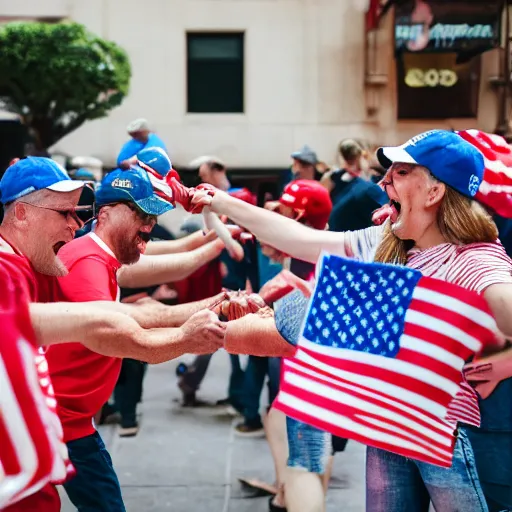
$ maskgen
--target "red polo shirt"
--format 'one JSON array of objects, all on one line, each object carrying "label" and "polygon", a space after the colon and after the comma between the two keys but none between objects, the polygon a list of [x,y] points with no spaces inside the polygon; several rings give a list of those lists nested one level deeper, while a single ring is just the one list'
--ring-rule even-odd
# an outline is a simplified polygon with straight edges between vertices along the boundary
[{"label": "red polo shirt", "polygon": [[[66,442],[93,434],[95,430],[92,418],[108,400],[113,391],[121,369],[121,359],[99,355],[79,343],[68,343],[50,346],[46,352],[46,356],[58,406],[57,410],[62,423]],[[64,301],[73,302],[82,302],[102,300],[107,301],[115,301],[118,297],[118,289],[116,274],[121,265],[106,244],[96,234],[92,233],[67,243],[59,252],[59,256],[69,271],[68,275],[58,279]]]},{"label": "red polo shirt", "polygon": [[28,259],[6,240],[0,237],[0,264],[4,267],[11,278],[21,285],[30,302],[59,302],[59,289],[57,281],[55,277],[44,275],[35,271]]}]

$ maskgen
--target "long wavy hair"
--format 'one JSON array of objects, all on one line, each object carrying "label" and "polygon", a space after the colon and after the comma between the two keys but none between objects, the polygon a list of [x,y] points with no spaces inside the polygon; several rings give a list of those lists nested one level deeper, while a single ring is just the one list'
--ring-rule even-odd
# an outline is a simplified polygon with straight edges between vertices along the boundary
[{"label": "long wavy hair", "polygon": [[[439,209],[437,219],[438,226],[443,236],[447,242],[460,245],[473,243],[494,242],[498,239],[498,231],[496,225],[487,211],[477,202],[464,196],[447,185],[446,191]],[[414,246],[414,242],[410,240],[401,240],[392,232],[390,223],[388,222],[385,229],[383,238],[376,251],[375,261],[385,263],[405,265],[407,261],[407,252]]]}]

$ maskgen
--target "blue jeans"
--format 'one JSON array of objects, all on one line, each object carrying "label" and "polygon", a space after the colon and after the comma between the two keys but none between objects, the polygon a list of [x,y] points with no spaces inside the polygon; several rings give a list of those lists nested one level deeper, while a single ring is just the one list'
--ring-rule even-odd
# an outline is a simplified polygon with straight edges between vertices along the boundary
[{"label": "blue jeans", "polygon": [[489,508],[491,512],[512,511],[512,379],[509,378],[501,382],[487,399],[479,401],[481,416],[481,428],[466,427],[466,431],[471,441],[475,455],[479,477]]},{"label": "blue jeans", "polygon": [[512,511],[512,432],[483,430],[467,426],[466,430],[474,451],[479,477],[490,512]]},{"label": "blue jeans", "polygon": [[288,463],[288,467],[298,468],[310,472],[321,474],[325,473],[326,465],[332,451],[331,444],[331,434],[312,426],[289,417],[286,417],[286,421],[289,452]]},{"label": "blue jeans", "polygon": [[243,411],[245,424],[256,427],[261,426],[261,418],[259,410],[260,406],[260,398],[266,376],[268,375],[269,405],[271,405],[277,395],[279,389],[280,367],[281,358],[269,358],[265,357],[249,356],[248,364],[245,371],[244,390],[244,409]]},{"label": "blue jeans", "polygon": [[122,362],[122,367],[114,392],[115,405],[121,415],[121,426],[124,428],[129,428],[137,426],[137,421],[136,414],[137,404],[142,401],[143,381],[147,368],[147,363],[132,359],[126,358]]},{"label": "blue jeans", "polygon": [[244,385],[245,373],[241,366],[239,356],[237,355],[230,354],[231,367],[231,371],[228,388],[228,397],[231,404],[235,409],[240,410],[243,408],[244,394],[245,394]]},{"label": "blue jeans", "polygon": [[112,464],[111,458],[98,432],[93,434],[67,443],[70,459],[76,470],[76,475],[68,482],[63,485],[70,499],[79,512],[126,512],[121,493],[120,485]]},{"label": "blue jeans", "polygon": [[444,468],[410,459],[390,452],[371,447],[367,447],[366,474],[366,512],[427,512],[431,500],[437,512],[488,512],[488,508],[479,482],[472,447],[464,431],[459,431],[451,468]]}]

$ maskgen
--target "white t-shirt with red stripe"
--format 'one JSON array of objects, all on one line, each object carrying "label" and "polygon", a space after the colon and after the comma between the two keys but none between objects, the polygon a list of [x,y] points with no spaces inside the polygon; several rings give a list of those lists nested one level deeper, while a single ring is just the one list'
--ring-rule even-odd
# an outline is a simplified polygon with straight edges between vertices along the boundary
[{"label": "white t-shirt with red stripe", "polygon": [[[477,243],[462,245],[444,243],[424,250],[414,249],[410,250],[408,254],[407,266],[420,271],[423,275],[446,281],[481,294],[491,285],[506,283],[512,284],[512,261],[508,256],[500,241],[493,243]],[[374,261],[377,248],[382,240],[386,224],[357,231],[344,233],[344,244],[335,252],[339,255],[353,258],[361,261],[370,262]],[[463,380],[459,392],[450,405],[446,421],[455,422],[462,422],[477,426],[480,426],[480,415],[476,392]]]}]

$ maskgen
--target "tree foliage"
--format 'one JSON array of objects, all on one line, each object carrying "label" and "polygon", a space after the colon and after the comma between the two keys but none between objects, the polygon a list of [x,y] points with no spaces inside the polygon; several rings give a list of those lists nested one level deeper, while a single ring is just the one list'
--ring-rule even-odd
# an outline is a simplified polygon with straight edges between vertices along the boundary
[{"label": "tree foliage", "polygon": [[0,97],[4,104],[4,108],[19,115],[33,136],[36,150],[43,151],[80,126],[87,120],[104,117],[112,109],[120,104],[128,91],[131,74],[130,64],[126,52],[114,43],[100,38],[91,33],[82,25],[75,23],[60,23],[54,24],[27,22],[8,23],[0,28]]}]

